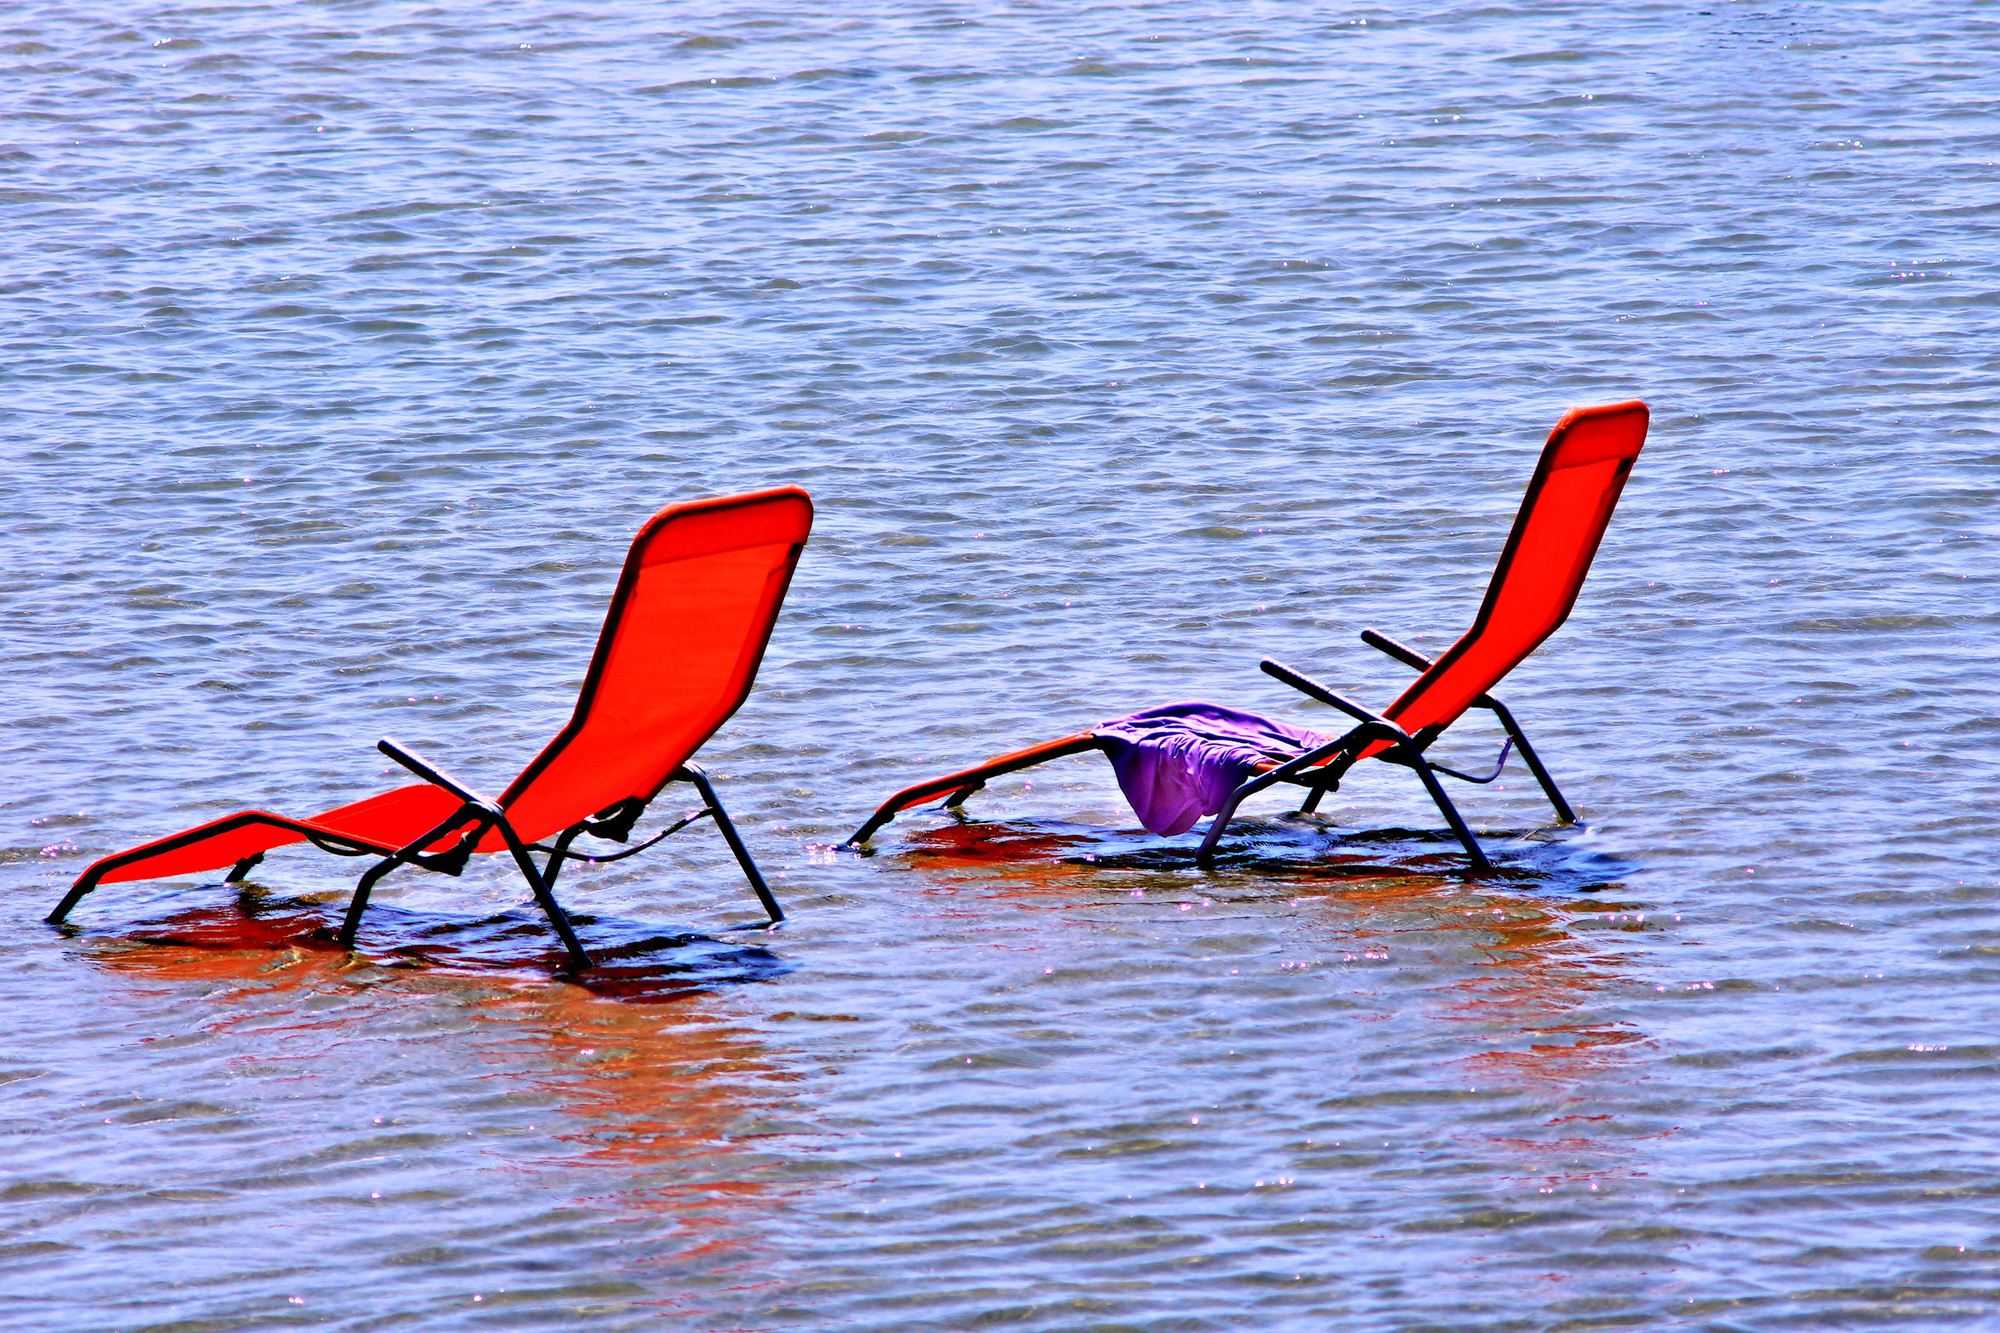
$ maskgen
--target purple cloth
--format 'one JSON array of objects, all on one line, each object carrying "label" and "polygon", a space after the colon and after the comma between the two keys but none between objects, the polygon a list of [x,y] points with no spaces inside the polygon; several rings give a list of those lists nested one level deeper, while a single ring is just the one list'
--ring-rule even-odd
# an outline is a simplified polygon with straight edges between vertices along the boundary
[{"label": "purple cloth", "polygon": [[1100,724],[1090,734],[1109,743],[1107,753],[1122,789],[1141,823],[1154,834],[1175,835],[1188,831],[1202,816],[1218,812],[1230,792],[1245,781],[1259,762],[1288,760],[1329,741],[1313,732],[1210,703],[1191,701],[1164,705]]}]

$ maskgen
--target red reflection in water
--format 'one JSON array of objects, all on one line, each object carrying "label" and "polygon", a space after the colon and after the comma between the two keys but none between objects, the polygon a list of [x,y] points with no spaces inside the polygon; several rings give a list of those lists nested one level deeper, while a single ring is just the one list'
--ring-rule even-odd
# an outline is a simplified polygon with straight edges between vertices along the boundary
[{"label": "red reflection in water", "polygon": [[[756,1125],[770,1114],[780,1079],[757,1035],[718,1016],[702,999],[717,985],[774,974],[776,960],[760,947],[593,925],[609,962],[590,987],[561,980],[550,969],[562,958],[541,922],[519,914],[473,924],[387,911],[370,914],[371,958],[340,949],[330,913],[295,904],[265,905],[247,893],[237,904],[192,909],[112,935],[87,936],[85,957],[108,972],[175,987],[199,986],[204,1028],[243,1044],[242,1062],[267,1071],[275,1062],[296,1066],[296,1078],[355,1083],[355,1064],[383,1058],[369,1043],[394,1043],[401,1078],[383,1097],[400,1100],[410,1116],[436,1118],[442,1105],[461,1104],[464,1078],[501,1079],[505,1111],[469,1113],[458,1129],[493,1131],[496,1115],[512,1133],[494,1151],[563,1176],[594,1206],[666,1224],[675,1241],[669,1261],[676,1272],[730,1273],[735,1294],[762,1281],[771,1213],[784,1199],[760,1173]],[[663,1302],[677,1319],[702,1317],[679,1296]],[[486,1031],[465,1031],[468,1016]]]},{"label": "red reflection in water", "polygon": [[991,823],[968,823],[942,826],[913,835],[899,857],[945,890],[987,886],[1001,894],[1032,894],[1044,899],[1052,892],[1070,892],[1072,901],[1079,901],[1100,877],[1095,861],[1102,842],[1085,831],[1066,833],[1031,830]]},{"label": "red reflection in water", "polygon": [[[1133,880],[1106,871],[1158,871],[1143,881],[1158,896],[1287,896],[1292,909],[1339,927],[1321,947],[1344,963],[1420,959],[1426,970],[1444,966],[1448,979],[1383,993],[1390,1004],[1428,1008],[1435,1023],[1456,1025],[1473,1050],[1439,1073],[1448,1085],[1571,1105],[1620,1072],[1645,1036],[1626,1022],[1596,1018],[1590,1011],[1630,980],[1590,935],[1570,929],[1578,918],[1625,906],[1548,887],[1537,874],[1515,870],[1470,880],[1457,872],[1457,852],[1386,855],[1349,840],[1316,847],[1310,831],[1282,831],[1220,872],[1191,879],[1192,847],[1119,841],[1101,830],[1062,831],[968,821],[912,834],[900,858],[945,893],[976,888],[984,899],[1017,899],[1022,906],[1079,905],[1123,893]],[[1547,1138],[1480,1137],[1528,1172],[1546,1171],[1584,1151],[1624,1162],[1642,1135],[1586,1117],[1558,1115]],[[1563,1180],[1598,1180],[1631,1173],[1601,1161],[1588,1170],[1559,1172]]]}]

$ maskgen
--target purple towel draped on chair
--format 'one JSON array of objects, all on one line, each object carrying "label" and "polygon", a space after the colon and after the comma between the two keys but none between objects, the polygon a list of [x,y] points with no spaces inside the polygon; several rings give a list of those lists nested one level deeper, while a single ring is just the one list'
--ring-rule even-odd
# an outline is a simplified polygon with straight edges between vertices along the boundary
[{"label": "purple towel draped on chair", "polygon": [[1106,751],[1124,793],[1142,824],[1154,834],[1175,835],[1188,831],[1202,816],[1217,812],[1230,792],[1243,783],[1259,763],[1286,760],[1328,743],[1328,739],[1310,731],[1211,703],[1192,701],[1164,705],[1100,724],[1090,734],[1109,743]]}]

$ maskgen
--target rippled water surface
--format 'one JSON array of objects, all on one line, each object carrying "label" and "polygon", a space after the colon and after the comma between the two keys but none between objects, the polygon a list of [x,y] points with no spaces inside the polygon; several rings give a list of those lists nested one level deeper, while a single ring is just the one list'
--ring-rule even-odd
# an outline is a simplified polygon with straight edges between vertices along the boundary
[{"label": "rippled water surface", "polygon": [[[1990,4],[1439,5],[1407,12],[1268,4],[429,5],[351,2],[281,5],[15,4],[0,10],[0,510],[4,516],[0,833],[0,1318],[9,1329],[1717,1329],[2000,1327],[2000,798],[1997,10]],[[769,936],[712,829],[567,880],[566,896],[613,964],[587,988],[550,979],[551,947],[505,865],[387,881],[354,956],[325,943],[350,864],[290,849],[237,889],[186,881],[105,888],[59,934],[39,918],[92,857],[243,806],[316,811],[392,781],[373,740],[388,732],[497,789],[566,716],[626,541],[665,502],[786,482],[810,488],[820,516],[755,695],[704,754],[794,918]],[[1142,706],[1204,696],[1329,730],[1338,719],[1256,672],[1269,654],[1382,704],[1408,676],[1355,638],[1367,624],[1435,652],[1466,625],[1545,432],[1566,405],[1638,396],[1654,429],[1575,617],[1505,688],[1587,825],[1560,831],[1521,770],[1464,799],[1500,868],[1471,880],[1407,772],[1375,765],[1310,820],[1262,797],[1216,872],[1137,830],[1100,758],[1074,758],[891,825],[864,855],[829,850],[891,789]],[[1491,754],[1492,726],[1469,720],[1437,752],[1466,767]]]}]

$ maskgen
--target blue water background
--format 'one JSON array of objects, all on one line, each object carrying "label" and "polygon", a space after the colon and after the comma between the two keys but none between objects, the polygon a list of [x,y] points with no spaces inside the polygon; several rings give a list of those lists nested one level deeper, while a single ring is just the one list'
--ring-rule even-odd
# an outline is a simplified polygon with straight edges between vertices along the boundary
[{"label": "blue water background", "polygon": [[[1,1318],[17,1330],[338,1328],[1927,1329],[2000,1326],[2000,815],[1997,64],[1993,4],[1471,4],[1339,10],[1288,4],[430,5],[351,0],[303,5],[17,4],[0,13],[0,694]],[[820,518],[752,701],[703,754],[794,916],[774,937],[726,933],[752,906],[720,841],[704,829],[567,883],[588,933],[654,959],[631,986],[565,986],[506,866],[387,882],[357,958],[312,943],[351,868],[298,851],[272,857],[245,895],[188,880],[104,889],[62,937],[38,919],[91,857],[248,805],[305,814],[388,785],[384,732],[497,789],[565,719],[626,541],[668,501],[786,482],[811,489]],[[1469,882],[1407,773],[1362,773],[1310,823],[1263,799],[1218,873],[1139,833],[1094,756],[995,784],[955,820],[911,814],[861,856],[829,849],[896,786],[1155,702],[1204,696],[1329,730],[1338,720],[1255,671],[1270,654],[1380,705],[1408,676],[1355,638],[1365,624],[1436,652],[1468,621],[1542,438],[1566,405],[1636,396],[1654,428],[1575,616],[1505,689],[1587,825],[1564,833],[1520,770],[1464,800],[1502,873]],[[1496,735],[1471,722],[1438,753],[1477,765]]]}]

